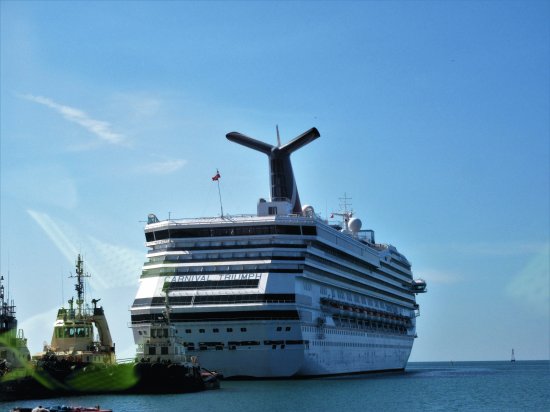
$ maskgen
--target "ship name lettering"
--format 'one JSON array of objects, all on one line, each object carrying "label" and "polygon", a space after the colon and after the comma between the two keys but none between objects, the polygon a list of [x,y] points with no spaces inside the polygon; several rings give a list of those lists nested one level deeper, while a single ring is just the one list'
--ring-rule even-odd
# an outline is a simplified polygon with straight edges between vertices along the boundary
[{"label": "ship name lettering", "polygon": [[171,283],[188,282],[205,281],[209,280],[209,275],[183,275],[179,276],[174,276],[171,281]]},{"label": "ship name lettering", "polygon": [[261,279],[261,274],[257,273],[243,273],[241,274],[230,274],[220,275],[220,280],[237,280],[256,279]]},{"label": "ship name lettering", "polygon": [[199,282],[213,280],[223,281],[234,280],[243,280],[254,279],[261,280],[261,273],[242,273],[240,274],[231,274],[209,275],[185,275],[173,276],[170,281],[170,283],[195,282]]}]

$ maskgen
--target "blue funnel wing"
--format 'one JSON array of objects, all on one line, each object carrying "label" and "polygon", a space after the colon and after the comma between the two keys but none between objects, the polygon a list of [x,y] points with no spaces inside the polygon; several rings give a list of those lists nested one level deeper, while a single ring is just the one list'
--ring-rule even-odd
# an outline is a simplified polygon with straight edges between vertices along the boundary
[{"label": "blue funnel wing", "polygon": [[316,128],[312,128],[305,132],[291,141],[279,148],[282,152],[291,153],[295,151],[314,140],[320,136],[320,134]]},{"label": "blue funnel wing", "polygon": [[268,155],[270,154],[274,146],[268,144],[257,140],[242,134],[238,132],[231,132],[226,134],[226,138],[231,141],[238,143],[242,145],[259,151]]},{"label": "blue funnel wing", "polygon": [[295,151],[321,136],[316,128],[312,128],[281,147],[273,146],[236,132],[231,132],[226,135],[227,139],[266,154],[269,159],[271,187],[271,197],[272,201],[283,198],[288,200],[292,205],[292,211],[297,214],[301,213],[301,205],[289,155]]}]

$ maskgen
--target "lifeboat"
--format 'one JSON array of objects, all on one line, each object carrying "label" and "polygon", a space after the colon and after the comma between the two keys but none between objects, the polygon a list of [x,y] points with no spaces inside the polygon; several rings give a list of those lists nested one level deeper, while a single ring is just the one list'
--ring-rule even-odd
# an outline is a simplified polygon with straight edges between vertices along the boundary
[{"label": "lifeboat", "polygon": [[411,286],[411,290],[415,293],[423,293],[427,292],[427,285],[424,279],[414,279],[412,282]]}]

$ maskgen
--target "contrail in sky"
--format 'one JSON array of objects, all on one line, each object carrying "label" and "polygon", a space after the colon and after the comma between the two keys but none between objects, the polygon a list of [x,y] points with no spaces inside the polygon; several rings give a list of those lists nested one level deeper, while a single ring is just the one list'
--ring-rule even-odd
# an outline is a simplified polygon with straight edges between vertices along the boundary
[{"label": "contrail in sky", "polygon": [[48,98],[42,96],[26,95],[21,96],[26,99],[46,106],[54,110],[63,116],[67,120],[76,123],[106,142],[113,144],[122,144],[125,140],[125,136],[119,133],[112,131],[109,123],[107,122],[91,118],[84,111],[68,106],[60,104]]}]

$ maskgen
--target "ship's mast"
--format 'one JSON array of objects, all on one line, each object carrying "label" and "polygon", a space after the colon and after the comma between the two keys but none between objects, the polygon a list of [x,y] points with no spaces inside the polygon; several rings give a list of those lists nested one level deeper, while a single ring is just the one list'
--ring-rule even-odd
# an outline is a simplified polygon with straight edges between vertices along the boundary
[{"label": "ship's mast", "polygon": [[13,304],[13,300],[10,304],[9,298],[5,298],[5,289],[3,283],[4,277],[0,275],[0,333],[7,332],[13,330],[17,328],[17,321],[15,317],[15,305]]},{"label": "ship's mast", "polygon": [[170,284],[166,281],[163,287],[163,291],[165,294],[165,307],[164,314],[166,322],[169,326],[171,324],[170,315],[171,310],[170,306],[169,299]]},{"label": "ship's mast", "polygon": [[331,217],[335,216],[340,216],[342,217],[344,221],[345,231],[349,231],[349,221],[353,216],[353,211],[352,209],[348,210],[348,206],[349,208],[351,206],[351,202],[347,202],[352,200],[352,198],[347,196],[346,192],[345,194],[344,192],[344,197],[340,198],[339,197],[340,202],[340,206],[341,212],[332,212]]},{"label": "ship's mast", "polygon": [[[83,277],[90,277],[90,275],[84,273],[83,259],[79,253],[78,258],[77,256],[75,275],[69,277],[78,279],[75,285],[75,289],[77,293],[77,302],[76,300],[77,308],[77,316],[80,317],[82,316],[82,306],[84,302],[84,288]],[[72,303],[70,300],[69,302],[72,307]]]}]

